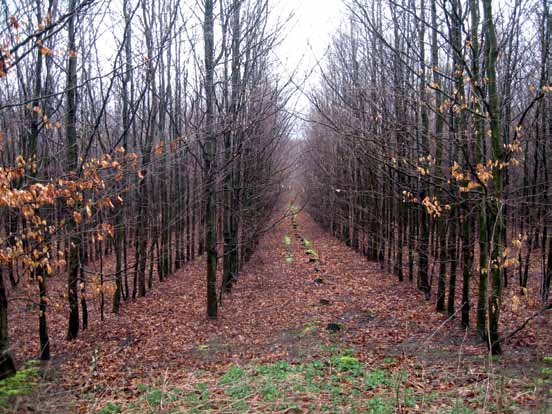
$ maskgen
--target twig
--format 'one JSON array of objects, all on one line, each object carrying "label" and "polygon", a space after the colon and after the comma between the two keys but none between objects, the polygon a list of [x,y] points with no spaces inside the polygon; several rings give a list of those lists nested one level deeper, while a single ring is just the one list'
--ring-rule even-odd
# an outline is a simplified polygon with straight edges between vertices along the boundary
[{"label": "twig", "polygon": [[501,342],[505,342],[509,340],[526,327],[528,323],[537,317],[552,309],[552,303],[549,303],[548,305],[532,315],[525,320],[522,324],[500,340]]}]

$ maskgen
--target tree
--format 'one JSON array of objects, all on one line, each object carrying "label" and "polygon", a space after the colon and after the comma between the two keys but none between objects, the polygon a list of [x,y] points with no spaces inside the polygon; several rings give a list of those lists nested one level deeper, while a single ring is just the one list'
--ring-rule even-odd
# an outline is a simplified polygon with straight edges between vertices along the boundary
[{"label": "tree", "polygon": [[216,288],[217,254],[217,218],[216,195],[216,157],[217,138],[215,128],[215,116],[214,109],[215,99],[214,80],[215,64],[214,37],[214,2],[210,0],[204,0],[204,24],[203,28],[204,40],[204,54],[205,76],[204,85],[206,110],[205,111],[205,130],[204,163],[206,190],[206,202],[205,206],[206,228],[207,276],[207,313],[210,318],[216,318],[218,312]]}]

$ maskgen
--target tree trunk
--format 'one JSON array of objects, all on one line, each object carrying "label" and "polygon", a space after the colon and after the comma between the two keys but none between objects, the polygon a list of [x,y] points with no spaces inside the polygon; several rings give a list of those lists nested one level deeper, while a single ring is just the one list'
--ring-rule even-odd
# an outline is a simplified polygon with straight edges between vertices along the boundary
[{"label": "tree trunk", "polygon": [[10,352],[8,325],[8,305],[7,294],[4,283],[3,270],[0,266],[0,380],[1,380],[16,373],[16,370],[14,362]]},{"label": "tree trunk", "polygon": [[214,51],[214,0],[205,0],[204,7],[204,24],[203,31],[204,35],[205,71],[205,97],[206,103],[205,126],[205,138],[204,159],[206,195],[205,212],[205,224],[206,228],[205,241],[207,256],[207,315],[213,319],[217,317],[218,308],[216,288],[217,254],[217,218],[216,195],[216,156],[217,138],[215,130],[214,102],[215,98],[214,75],[215,70]]},{"label": "tree trunk", "polygon": [[[75,37],[76,33],[75,23],[77,15],[73,14],[69,19],[68,28],[68,44],[69,54],[67,66],[66,107],[65,125],[66,129],[66,169],[70,172],[77,173],[78,163],[78,152],[76,123],[77,101],[77,55],[75,51],[76,47]],[[78,228],[78,224],[71,211],[70,215],[68,229],[69,233],[68,278],[68,297],[69,311],[67,339],[72,340],[78,336],[79,326],[78,287],[81,245],[81,239]],[[76,6],[76,0],[70,0],[69,7],[69,12],[74,14]],[[78,208],[77,204],[74,208]]]}]

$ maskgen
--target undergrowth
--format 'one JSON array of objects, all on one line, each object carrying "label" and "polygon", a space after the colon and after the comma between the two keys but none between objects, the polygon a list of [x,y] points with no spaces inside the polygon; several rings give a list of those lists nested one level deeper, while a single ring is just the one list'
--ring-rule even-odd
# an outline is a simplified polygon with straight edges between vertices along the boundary
[{"label": "undergrowth", "polygon": [[[200,371],[186,377],[193,379],[188,383],[170,388],[166,385],[138,385],[136,391],[138,397],[126,404],[108,403],[96,414],[141,413],[266,413],[275,412],[298,413],[346,413],[391,414],[397,412],[436,412],[450,414],[467,414],[479,412],[483,399],[487,399],[485,388],[474,386],[470,391],[469,398],[462,398],[450,387],[439,392],[434,389],[427,392],[420,383],[423,373],[404,369],[403,364],[393,358],[382,358],[379,363],[369,365],[359,359],[354,351],[328,347],[323,356],[298,363],[291,363],[283,359],[270,364],[231,365],[219,373]],[[514,403],[487,406],[487,412],[516,412]]]}]

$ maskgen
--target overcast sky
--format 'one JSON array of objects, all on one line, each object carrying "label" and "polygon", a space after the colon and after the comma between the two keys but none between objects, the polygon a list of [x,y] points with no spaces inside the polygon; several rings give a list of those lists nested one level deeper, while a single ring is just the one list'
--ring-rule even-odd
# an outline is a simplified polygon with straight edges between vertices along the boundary
[{"label": "overcast sky", "polygon": [[282,58],[287,58],[292,62],[299,61],[303,55],[308,58],[321,57],[328,45],[329,41],[339,24],[343,15],[343,9],[342,0],[273,0],[273,8],[283,17],[292,12],[294,15],[288,25],[288,29],[286,39],[282,47]]},{"label": "overcast sky", "polygon": [[[275,13],[283,20],[293,12],[293,17],[286,26],[286,32],[285,39],[276,53],[283,63],[282,70],[286,71],[288,75],[296,69],[298,82],[304,79],[305,75],[311,72],[318,60],[322,58],[330,42],[332,36],[338,27],[344,14],[344,8],[342,0],[272,0],[272,7]],[[308,102],[305,97],[299,97],[299,109],[306,109]],[[314,76],[308,81],[307,85],[314,86],[318,78]]]}]

